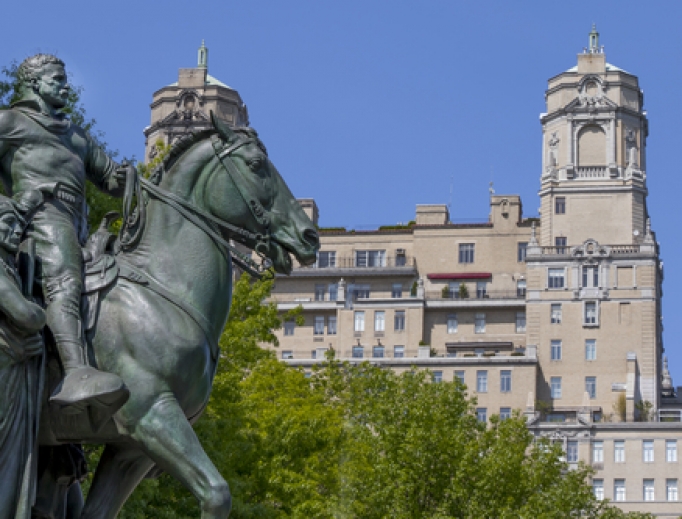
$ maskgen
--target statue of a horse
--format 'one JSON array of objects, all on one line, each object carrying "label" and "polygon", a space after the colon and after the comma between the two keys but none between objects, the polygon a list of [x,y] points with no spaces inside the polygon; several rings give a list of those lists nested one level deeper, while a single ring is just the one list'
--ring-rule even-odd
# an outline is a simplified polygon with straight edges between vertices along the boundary
[{"label": "statue of a horse", "polygon": [[[137,211],[146,215],[131,239],[115,257],[121,272],[115,284],[101,294],[101,305],[91,339],[94,361],[99,369],[119,375],[130,391],[130,399],[102,427],[92,427],[93,414],[64,415],[51,408],[42,413],[41,444],[75,443],[106,443],[81,517],[85,519],[113,519],[138,484],[155,466],[177,479],[199,500],[203,519],[225,519],[232,503],[228,485],[205,453],[191,426],[208,403],[218,359],[217,342],[226,322],[231,303],[232,273],[229,238],[236,238],[269,259],[277,272],[290,273],[292,266],[290,252],[304,265],[314,262],[320,241],[314,227],[267,156],[266,151],[253,129],[231,129],[214,118],[214,129],[200,132],[176,145],[160,170],[149,181],[143,180]],[[250,262],[242,255],[242,264]]]}]

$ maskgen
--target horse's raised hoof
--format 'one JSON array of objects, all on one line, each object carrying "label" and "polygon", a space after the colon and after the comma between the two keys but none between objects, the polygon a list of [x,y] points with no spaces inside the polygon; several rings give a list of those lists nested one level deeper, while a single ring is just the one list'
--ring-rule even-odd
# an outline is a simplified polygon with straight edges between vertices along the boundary
[{"label": "horse's raised hoof", "polygon": [[90,406],[102,409],[111,417],[128,399],[130,395],[129,391],[121,379],[116,375],[100,371],[88,366],[83,366],[69,372],[49,400],[63,407],[66,414],[75,414],[83,411]]}]

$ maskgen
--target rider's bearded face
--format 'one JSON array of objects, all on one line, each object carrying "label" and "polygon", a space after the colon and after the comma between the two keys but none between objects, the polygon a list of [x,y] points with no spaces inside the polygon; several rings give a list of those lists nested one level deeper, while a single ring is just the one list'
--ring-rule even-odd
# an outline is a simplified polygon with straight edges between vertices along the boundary
[{"label": "rider's bearded face", "polygon": [[53,108],[62,108],[66,105],[70,88],[67,82],[67,76],[63,66],[56,64],[46,64],[41,70],[38,76],[35,80],[34,87],[37,93],[47,104]]}]

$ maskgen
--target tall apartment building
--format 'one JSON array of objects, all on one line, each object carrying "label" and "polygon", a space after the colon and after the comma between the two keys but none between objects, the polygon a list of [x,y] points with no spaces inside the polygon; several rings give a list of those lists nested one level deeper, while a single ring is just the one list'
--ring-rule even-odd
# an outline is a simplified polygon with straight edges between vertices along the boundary
[{"label": "tall apartment building", "polygon": [[[489,221],[473,224],[451,224],[446,205],[417,205],[415,220],[406,225],[386,226],[370,231],[320,228],[321,249],[315,266],[295,269],[290,277],[278,276],[272,297],[282,312],[301,305],[306,324],[284,323],[277,353],[286,363],[307,370],[333,348],[338,358],[355,362],[368,361],[400,372],[418,366],[432,370],[434,382],[459,378],[477,400],[477,415],[483,422],[493,414],[507,416],[520,409],[532,433],[563,443],[569,464],[585,461],[596,469],[592,483],[596,496],[610,499],[626,510],[650,511],[662,517],[678,517],[682,512],[682,462],[677,450],[682,447],[682,387],[675,389],[663,355],[661,308],[663,270],[647,210],[646,143],[648,124],[637,77],[607,62],[595,29],[589,34],[589,44],[574,67],[550,79],[546,94],[547,112],[541,116],[543,139],[539,218],[524,218],[518,195],[491,195]],[[181,106],[191,87],[183,87],[180,82],[154,94],[151,128],[161,130],[159,114]],[[313,198],[299,201],[317,225],[319,210]]]}]

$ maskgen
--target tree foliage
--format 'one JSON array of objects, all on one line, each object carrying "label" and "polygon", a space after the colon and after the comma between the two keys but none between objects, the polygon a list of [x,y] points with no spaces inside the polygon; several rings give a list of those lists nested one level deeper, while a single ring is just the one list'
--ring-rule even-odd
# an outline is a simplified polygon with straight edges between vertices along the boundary
[{"label": "tree foliage", "polygon": [[[487,426],[475,420],[475,402],[458,381],[433,383],[429,371],[412,370],[399,374],[367,364],[353,365],[335,360],[333,352],[308,374],[279,362],[272,352],[259,347],[259,342],[278,343],[272,331],[283,325],[274,305],[261,304],[272,288],[272,280],[252,282],[245,275],[235,285],[231,317],[221,339],[222,355],[211,401],[195,429],[207,452],[230,485],[234,496],[233,519],[361,518],[365,519],[544,518],[589,517],[607,519],[646,519],[646,514],[627,514],[595,499],[587,482],[592,470],[585,466],[569,469],[559,445],[534,441],[519,414],[505,421],[494,416]],[[143,482],[119,516],[126,519],[157,518],[185,519],[199,516],[198,502],[177,483],[165,474],[160,480]],[[301,319],[299,309],[290,317]]]}]

